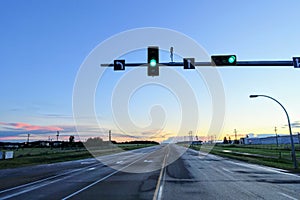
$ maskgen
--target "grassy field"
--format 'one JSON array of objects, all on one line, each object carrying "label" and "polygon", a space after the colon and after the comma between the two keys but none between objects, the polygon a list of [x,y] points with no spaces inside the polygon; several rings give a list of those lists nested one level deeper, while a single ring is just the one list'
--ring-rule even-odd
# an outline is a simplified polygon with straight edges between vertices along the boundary
[{"label": "grassy field", "polygon": [[[293,170],[293,163],[291,157],[291,153],[290,146],[285,145],[277,147],[276,145],[230,145],[218,144],[216,145],[204,145],[190,146],[190,148],[207,152],[225,157],[227,157],[244,161],[257,164],[269,166],[283,169],[295,172],[300,172],[300,170]],[[296,154],[299,165],[300,157],[300,152],[299,148],[300,147],[296,148]]]},{"label": "grassy field", "polygon": [[52,148],[26,148],[22,149],[14,150],[14,159],[0,160],[0,169],[13,168],[18,167],[35,165],[40,164],[46,164],[74,160],[82,159],[86,158],[90,158],[94,156],[99,156],[116,153],[126,150],[132,150],[140,148],[148,147],[149,146],[153,146],[153,144],[121,144],[117,146],[120,148],[114,148],[98,149],[92,150],[93,155],[85,148],[73,148],[68,149]]}]

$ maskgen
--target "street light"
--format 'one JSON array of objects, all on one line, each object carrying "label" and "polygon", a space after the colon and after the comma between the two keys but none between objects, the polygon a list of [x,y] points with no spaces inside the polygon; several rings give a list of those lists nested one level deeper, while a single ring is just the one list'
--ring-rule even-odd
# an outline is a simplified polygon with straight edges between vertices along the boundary
[{"label": "street light", "polygon": [[295,169],[299,168],[298,167],[296,158],[295,149],[294,145],[292,132],[289,116],[286,110],[282,104],[280,102],[273,98],[269,96],[265,95],[252,95],[248,96],[251,98],[264,97],[271,99],[279,104],[283,109],[287,117],[289,129],[290,136],[291,142],[292,154],[293,164]]}]

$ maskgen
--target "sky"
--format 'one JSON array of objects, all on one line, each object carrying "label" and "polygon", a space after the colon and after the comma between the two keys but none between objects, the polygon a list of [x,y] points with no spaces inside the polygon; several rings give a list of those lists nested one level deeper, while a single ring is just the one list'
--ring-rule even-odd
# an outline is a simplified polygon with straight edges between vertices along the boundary
[{"label": "sky", "polygon": [[[122,127],[117,123],[111,106],[113,102],[112,98],[119,80],[123,80],[125,74],[135,73],[129,69],[124,72],[115,72],[111,69],[107,69],[98,84],[95,94],[95,114],[100,125],[90,124],[88,120],[78,125],[74,119],[73,100],[74,86],[81,66],[95,48],[104,41],[119,33],[136,28],[155,27],[173,30],[188,36],[204,48],[208,55],[221,54],[236,54],[238,60],[292,60],[292,56],[300,56],[299,36],[300,30],[299,24],[300,15],[299,10],[300,2],[296,0],[281,1],[277,0],[249,1],[225,0],[164,1],[154,0],[150,2],[142,1],[96,1],[46,0],[42,1],[32,0],[23,1],[9,0],[0,0],[0,81],[0,141],[26,141],[28,133],[32,140],[42,140],[55,139],[57,131],[60,131],[60,139],[67,140],[70,135],[75,135],[76,140],[84,140],[89,137],[99,136],[106,139],[108,130],[112,130],[113,138],[120,141],[135,139],[150,139],[162,141],[178,136],[188,136],[188,126],[179,134],[178,130],[181,122],[181,109],[180,100],[167,88],[154,84],[143,86],[132,92],[131,98],[126,103],[131,121],[142,128],[130,127]],[[279,105],[266,98],[249,99],[249,94],[264,94],[274,97],[282,103],[289,113],[294,133],[300,132],[300,97],[298,90],[300,70],[292,67],[227,67],[217,69],[223,84],[225,95],[225,118],[218,138],[233,136],[236,128],[239,137],[244,137],[247,133],[262,134],[274,133],[275,125],[279,134],[288,134],[287,119]],[[185,78],[193,90],[199,106],[199,127],[192,133],[207,140],[209,127],[213,113],[210,93],[204,80],[191,71],[187,72],[182,69],[174,69],[178,74]],[[141,51],[123,52],[122,58],[129,62],[146,62],[146,46]],[[161,52],[162,60],[168,61],[168,52]],[[144,75],[139,76],[146,80],[150,80],[144,67]],[[176,55],[175,60],[181,61],[183,55]],[[153,121],[157,121],[156,127],[148,127]],[[163,117],[158,119],[151,119],[151,115]],[[161,77],[168,77],[161,71]],[[76,132],[83,129],[85,134]],[[174,52],[179,51],[175,45]],[[131,84],[128,79],[125,84]],[[157,79],[151,77],[153,82]]]}]

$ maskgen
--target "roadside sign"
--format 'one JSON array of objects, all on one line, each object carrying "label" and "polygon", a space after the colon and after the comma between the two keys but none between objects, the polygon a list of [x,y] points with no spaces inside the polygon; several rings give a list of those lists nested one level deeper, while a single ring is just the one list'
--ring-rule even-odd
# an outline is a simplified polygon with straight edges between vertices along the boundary
[{"label": "roadside sign", "polygon": [[114,60],[114,70],[117,71],[121,70],[125,70],[125,60]]},{"label": "roadside sign", "polygon": [[12,151],[6,151],[5,154],[5,159],[12,159],[13,158],[14,152]]},{"label": "roadside sign", "polygon": [[300,57],[293,57],[293,62],[294,68],[300,68]]},{"label": "roadside sign", "polygon": [[185,69],[195,69],[195,58],[183,58],[184,68]]}]

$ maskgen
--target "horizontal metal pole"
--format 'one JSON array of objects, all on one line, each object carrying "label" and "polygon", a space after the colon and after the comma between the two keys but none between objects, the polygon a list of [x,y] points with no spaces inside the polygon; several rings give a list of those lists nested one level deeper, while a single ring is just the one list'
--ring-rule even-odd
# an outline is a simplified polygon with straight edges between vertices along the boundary
[{"label": "horizontal metal pole", "polygon": [[[239,66],[293,66],[293,61],[238,61],[237,60],[236,65],[229,65],[223,66],[225,65],[218,65],[217,67]],[[130,67],[147,67],[148,65],[148,63],[125,63],[125,66]],[[166,63],[159,63],[159,66],[179,66],[183,66],[183,62],[170,62]],[[209,62],[195,62],[195,66],[217,66],[210,62]],[[101,64],[101,67],[112,67],[115,65],[113,64]]]},{"label": "horizontal metal pole", "polygon": [[293,61],[238,61],[236,65],[237,66],[293,66]]}]

